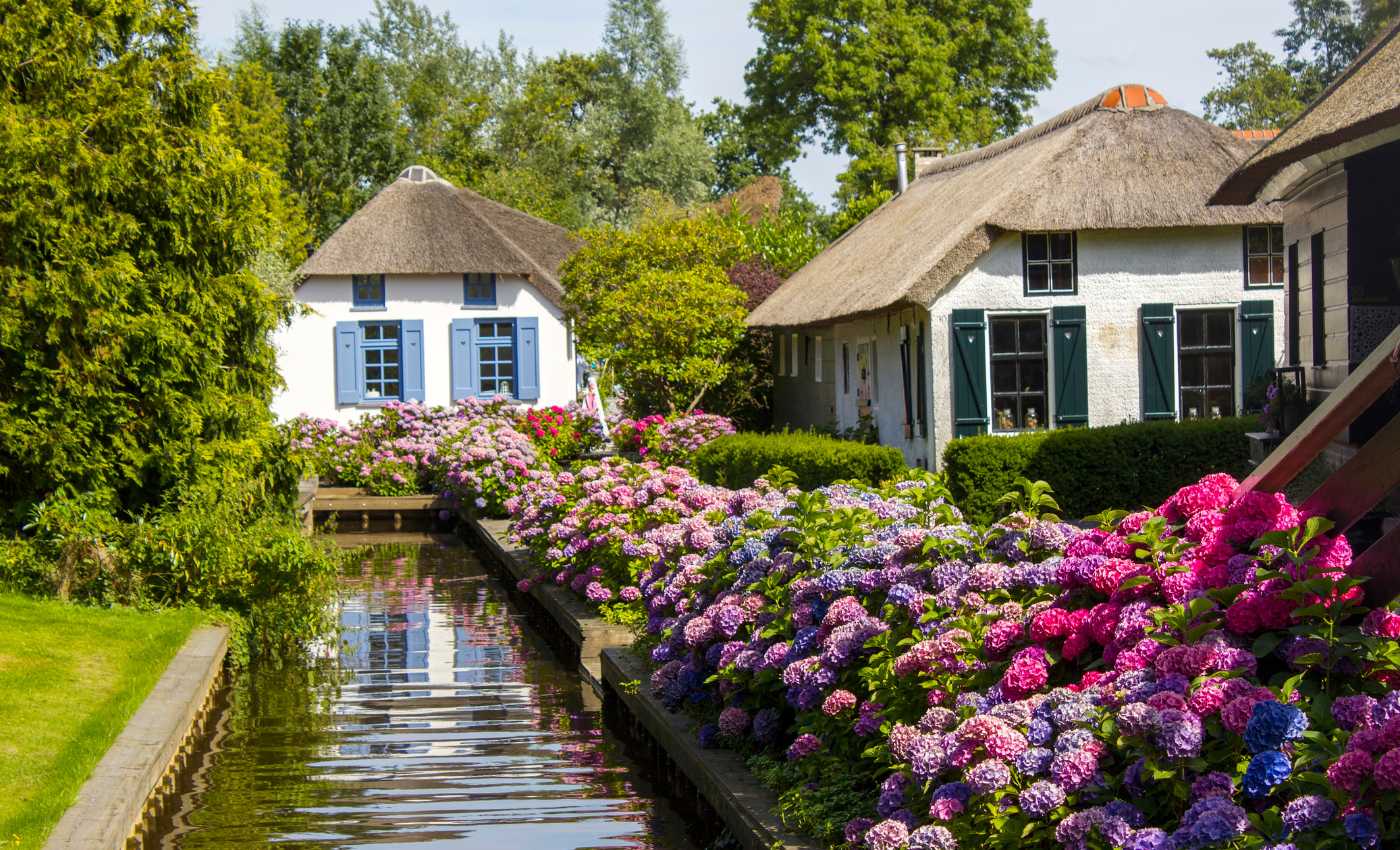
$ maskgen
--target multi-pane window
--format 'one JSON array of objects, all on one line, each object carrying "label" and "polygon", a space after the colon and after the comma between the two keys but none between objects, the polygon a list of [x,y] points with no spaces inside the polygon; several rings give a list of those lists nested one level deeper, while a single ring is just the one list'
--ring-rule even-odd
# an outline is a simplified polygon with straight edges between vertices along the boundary
[{"label": "multi-pane window", "polygon": [[477,324],[477,353],[479,392],[485,396],[503,395],[512,396],[517,386],[515,325],[513,321],[484,320]]},{"label": "multi-pane window", "polygon": [[361,324],[361,349],[363,368],[363,387],[362,398],[367,401],[394,400],[401,398],[401,328],[399,322],[366,322]]},{"label": "multi-pane window", "polygon": [[1180,311],[1178,315],[1178,335],[1180,398],[1180,410],[1182,419],[1217,418],[1235,415],[1235,388],[1234,311],[1230,309]]},{"label": "multi-pane window", "polygon": [[1044,316],[992,317],[990,355],[992,388],[993,430],[1000,432],[1038,429],[1048,427],[1047,389],[1046,322]]},{"label": "multi-pane window", "polygon": [[385,276],[381,274],[372,275],[352,275],[352,306],[356,308],[383,308],[385,304]]},{"label": "multi-pane window", "polygon": [[1279,287],[1285,283],[1285,250],[1282,225],[1272,226],[1249,226],[1245,228],[1245,240],[1246,286],[1251,287]]},{"label": "multi-pane window", "polygon": [[1076,238],[1074,232],[1049,232],[1045,233],[1026,233],[1023,237],[1024,277],[1025,293],[1030,294],[1069,294],[1077,291],[1076,264]]},{"label": "multi-pane window", "polygon": [[495,275],[491,273],[467,273],[463,275],[464,281],[464,305],[473,306],[495,306],[497,300]]}]

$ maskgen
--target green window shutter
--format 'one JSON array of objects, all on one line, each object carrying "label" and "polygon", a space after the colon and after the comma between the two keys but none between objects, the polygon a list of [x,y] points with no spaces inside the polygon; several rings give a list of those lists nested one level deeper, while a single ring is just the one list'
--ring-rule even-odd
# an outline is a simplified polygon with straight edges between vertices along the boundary
[{"label": "green window shutter", "polygon": [[1240,308],[1240,343],[1242,388],[1247,392],[1252,384],[1258,380],[1269,377],[1275,365],[1274,330],[1274,303],[1270,300],[1244,301]]},{"label": "green window shutter", "polygon": [[954,436],[959,437],[986,433],[988,426],[986,372],[987,355],[985,311],[978,309],[954,309],[951,316],[953,339],[952,352]]},{"label": "green window shutter", "polygon": [[1053,338],[1053,353],[1055,360],[1055,426],[1088,425],[1086,330],[1086,308],[1082,306],[1057,306],[1052,308],[1051,334]]},{"label": "green window shutter", "polygon": [[1173,359],[1175,332],[1175,318],[1174,305],[1167,303],[1148,303],[1141,306],[1141,320],[1142,332],[1140,345],[1142,417],[1146,420],[1174,419],[1176,415],[1175,370]]}]

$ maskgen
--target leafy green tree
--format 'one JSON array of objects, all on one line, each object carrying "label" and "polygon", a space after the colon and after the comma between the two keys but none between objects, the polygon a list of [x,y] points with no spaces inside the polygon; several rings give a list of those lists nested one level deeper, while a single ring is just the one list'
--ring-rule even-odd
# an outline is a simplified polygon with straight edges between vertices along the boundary
[{"label": "leafy green tree", "polygon": [[1228,128],[1236,129],[1281,127],[1301,111],[1304,105],[1293,77],[1273,55],[1249,41],[1227,48],[1209,50],[1206,54],[1220,65],[1218,73],[1226,79],[1205,95],[1202,102],[1206,119]]},{"label": "leafy green tree", "polygon": [[1207,118],[1231,127],[1281,127],[1293,119],[1341,73],[1367,43],[1400,14],[1400,0],[1291,0],[1294,16],[1290,24],[1274,33],[1283,40],[1284,54],[1280,61],[1250,41],[1206,53],[1219,64],[1223,81],[1204,96],[1202,103]]},{"label": "leafy green tree", "polygon": [[702,131],[711,149],[715,170],[715,178],[711,188],[711,196],[717,199],[738,190],[759,176],[779,176],[790,184],[790,176],[782,150],[774,152],[770,142],[757,127],[748,107],[717,97],[710,111],[701,114],[698,119]]},{"label": "leafy green tree", "polygon": [[410,157],[402,139],[398,115],[383,64],[371,54],[365,39],[352,29],[319,23],[289,22],[274,36],[256,11],[242,19],[233,54],[239,59],[259,62],[270,72],[277,92],[285,105],[287,132],[287,182],[300,198],[316,241],[324,239],[408,163]]},{"label": "leafy green tree", "polygon": [[572,318],[582,354],[589,359],[606,363],[606,376],[622,388],[633,412],[690,410],[700,403],[705,393],[725,380],[733,369],[732,355],[743,339],[746,295],[727,278],[727,269],[751,255],[743,235],[719,214],[709,212],[693,217],[657,217],[645,219],[629,231],[609,225],[583,231],[584,246],[566,261],[561,273],[566,293],[566,309]]},{"label": "leafy green tree", "polygon": [[1029,0],[755,0],[749,19],[763,36],[759,51],[747,66],[746,81],[755,121],[767,138],[768,150],[786,150],[785,159],[795,158],[800,142],[820,140],[827,152],[844,152],[858,161],[890,160],[889,147],[898,140],[931,137],[952,148],[982,144],[1023,128],[1037,93],[1054,79],[1053,52],[1043,22],[1030,16]]},{"label": "leafy green tree", "polygon": [[91,491],[112,496],[127,514],[158,503],[172,486],[190,477],[209,441],[241,440],[269,433],[268,404],[278,378],[270,331],[289,316],[289,305],[247,269],[278,225],[264,214],[275,202],[276,186],[223,134],[217,109],[224,80],[199,58],[190,6],[176,0],[115,0],[99,4],[57,1],[11,5],[0,19],[0,250],[0,503],[18,515],[49,494]]}]

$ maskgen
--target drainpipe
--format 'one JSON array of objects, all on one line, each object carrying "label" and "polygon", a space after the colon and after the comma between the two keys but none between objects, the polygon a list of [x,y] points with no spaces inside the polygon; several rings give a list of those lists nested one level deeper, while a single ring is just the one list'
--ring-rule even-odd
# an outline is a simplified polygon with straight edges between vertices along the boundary
[{"label": "drainpipe", "polygon": [[896,194],[901,194],[908,188],[908,179],[906,157],[907,146],[905,142],[899,142],[895,144],[895,151],[897,171],[897,190]]}]

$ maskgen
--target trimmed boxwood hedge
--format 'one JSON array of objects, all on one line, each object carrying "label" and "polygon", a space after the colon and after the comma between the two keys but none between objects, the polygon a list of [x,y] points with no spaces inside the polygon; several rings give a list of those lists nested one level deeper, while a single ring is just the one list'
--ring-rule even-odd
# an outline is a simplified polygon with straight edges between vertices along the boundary
[{"label": "trimmed boxwood hedge", "polygon": [[943,454],[943,467],[955,502],[972,521],[992,522],[1001,514],[995,502],[1005,493],[1014,489],[1018,477],[1049,482],[1066,518],[1082,518],[1110,508],[1132,509],[1157,505],[1177,489],[1212,472],[1223,471],[1238,475],[1246,470],[1250,450],[1246,433],[1259,427],[1255,417],[1183,422],[1146,422],[1094,428],[1081,428],[1004,436],[988,435],[951,440]]},{"label": "trimmed boxwood hedge", "polygon": [[799,486],[808,491],[840,480],[856,480],[874,485],[894,477],[907,469],[902,453],[896,448],[859,443],[806,432],[787,432],[767,434],[744,433],[720,437],[702,446],[694,456],[693,464],[697,476],[703,481],[732,488],[747,487],[774,467],[780,465],[792,471]]}]

